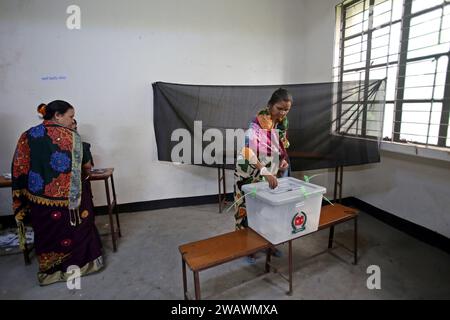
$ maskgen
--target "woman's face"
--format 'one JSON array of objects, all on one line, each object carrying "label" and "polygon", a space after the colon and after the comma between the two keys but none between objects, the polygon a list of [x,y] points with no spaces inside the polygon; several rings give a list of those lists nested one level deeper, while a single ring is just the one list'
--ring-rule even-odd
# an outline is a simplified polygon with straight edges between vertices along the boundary
[{"label": "woman's face", "polygon": [[271,116],[273,121],[279,122],[285,118],[287,114],[290,110],[292,103],[291,101],[280,101],[271,106],[269,110],[270,110]]},{"label": "woman's face", "polygon": [[73,108],[70,108],[63,114],[56,112],[55,115],[55,122],[61,125],[66,127],[71,128],[73,127],[74,121],[75,112]]}]

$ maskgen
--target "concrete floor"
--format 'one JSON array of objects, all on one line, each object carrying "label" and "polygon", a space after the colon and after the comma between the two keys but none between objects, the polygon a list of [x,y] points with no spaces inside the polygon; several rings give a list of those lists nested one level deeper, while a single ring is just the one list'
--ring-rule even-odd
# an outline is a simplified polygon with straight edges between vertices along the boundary
[{"label": "concrete floor", "polygon": [[[351,265],[352,255],[338,245],[331,253],[326,252],[328,231],[324,230],[298,240],[294,242],[294,292],[292,296],[286,296],[287,284],[277,273],[263,275],[264,259],[262,253],[253,266],[242,259],[201,272],[200,277],[203,298],[208,299],[422,299],[450,299],[450,255],[415,239],[380,222],[367,214],[362,213],[359,220],[359,262],[357,266]],[[134,213],[120,214],[123,236],[119,242],[118,252],[113,253],[109,235],[102,237],[104,243],[106,267],[102,272],[81,278],[81,290],[69,290],[64,282],[44,287],[38,286],[36,277],[37,261],[32,254],[32,265],[25,266],[21,255],[0,256],[0,299],[182,299],[181,262],[178,245],[231,231],[235,222],[231,212],[219,214],[217,205],[212,204]],[[369,290],[365,284],[369,275],[366,271],[369,265],[378,265],[381,269],[381,289]],[[352,222],[336,226],[335,239],[346,246],[352,247]],[[101,234],[107,232],[106,216],[101,216],[96,220]],[[284,256],[273,261],[281,266],[287,265],[287,245],[281,245]],[[191,292],[193,291],[192,273],[188,272],[188,282]]]}]

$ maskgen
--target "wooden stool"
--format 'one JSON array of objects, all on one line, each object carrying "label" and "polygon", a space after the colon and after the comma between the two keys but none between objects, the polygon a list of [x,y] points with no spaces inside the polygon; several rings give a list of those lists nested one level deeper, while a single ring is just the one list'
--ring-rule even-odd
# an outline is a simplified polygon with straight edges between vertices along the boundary
[{"label": "wooden stool", "polygon": [[[112,241],[113,245],[113,251],[116,252],[117,250],[117,246],[116,242],[117,240],[117,236],[121,238],[121,232],[119,218],[117,208],[117,201],[115,189],[114,182],[113,174],[114,168],[107,168],[103,169],[96,169],[99,171],[91,171],[89,179],[91,181],[97,181],[104,180],[107,201],[108,209],[108,213],[110,225]],[[108,181],[109,179],[111,180],[112,194],[113,199],[111,202],[111,198]],[[113,213],[115,213],[117,228],[115,228],[114,224]]]}]

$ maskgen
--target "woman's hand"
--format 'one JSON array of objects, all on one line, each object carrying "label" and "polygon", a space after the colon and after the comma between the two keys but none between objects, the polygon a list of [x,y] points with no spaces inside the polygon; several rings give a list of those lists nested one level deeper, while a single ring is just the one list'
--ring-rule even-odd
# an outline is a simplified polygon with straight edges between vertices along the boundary
[{"label": "woman's hand", "polygon": [[272,189],[276,188],[278,186],[278,182],[276,177],[272,175],[267,175],[263,176],[265,177],[269,184],[269,187]]},{"label": "woman's hand", "polygon": [[278,186],[278,182],[276,177],[269,172],[266,167],[265,167],[258,161],[257,165],[256,166],[260,171],[261,169],[261,175],[265,177],[269,184],[269,187],[272,189],[276,188]]},{"label": "woman's hand", "polygon": [[280,164],[279,169],[280,171],[284,171],[288,169],[289,165],[287,161],[283,159]]}]

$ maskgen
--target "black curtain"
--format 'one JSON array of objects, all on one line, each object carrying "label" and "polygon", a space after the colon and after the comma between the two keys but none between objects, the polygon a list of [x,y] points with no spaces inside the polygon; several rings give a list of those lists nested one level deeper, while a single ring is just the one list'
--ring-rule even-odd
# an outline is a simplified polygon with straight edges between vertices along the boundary
[{"label": "black curtain", "polygon": [[[289,123],[288,137],[290,142],[289,152],[292,171],[318,169],[380,162],[379,145],[381,136],[384,105],[384,80],[375,80],[364,85],[360,82],[299,84],[281,86],[291,93],[294,100],[291,110],[288,115]],[[265,108],[271,95],[279,86],[220,86],[188,85],[157,82],[153,84],[154,102],[154,123],[159,161],[171,161],[171,150],[179,141],[171,141],[171,135],[174,130],[183,128],[194,134],[194,121],[202,121],[202,131],[215,127],[225,133],[225,129],[247,129],[249,123],[259,110]],[[194,149],[191,153],[192,157],[191,163],[194,163]],[[228,164],[227,168],[233,168],[234,164]],[[210,143],[205,141],[203,148]],[[224,149],[227,142],[223,141]],[[198,165],[208,165],[202,162]]]}]

